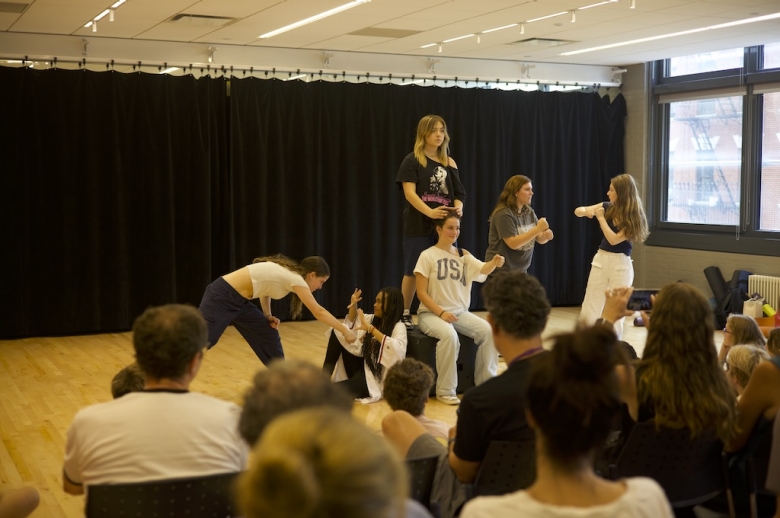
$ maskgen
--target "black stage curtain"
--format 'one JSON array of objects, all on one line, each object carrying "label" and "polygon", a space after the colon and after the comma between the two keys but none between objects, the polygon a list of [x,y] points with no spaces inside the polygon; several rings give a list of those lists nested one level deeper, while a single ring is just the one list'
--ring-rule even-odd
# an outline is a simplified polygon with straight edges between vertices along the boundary
[{"label": "black stage curtain", "polygon": [[[382,286],[399,286],[402,273],[402,225],[403,195],[393,182],[402,158],[413,149],[417,122],[425,114],[436,113],[445,118],[451,138],[451,155],[457,163],[467,192],[460,246],[484,259],[488,232],[488,218],[508,177],[523,173],[532,179],[536,195],[533,204],[538,215],[547,217],[557,238],[547,245],[537,246],[531,272],[543,282],[553,305],[580,305],[592,258],[601,235],[596,221],[574,217],[574,207],[605,200],[610,178],[623,172],[623,122],[626,104],[620,95],[612,102],[595,94],[526,92],[345,83],[268,81],[251,78],[231,81],[231,156],[236,189],[233,199],[237,265],[250,262],[253,257],[282,251],[295,258],[322,254],[332,267],[332,277],[317,298],[336,314],[343,314],[353,288],[361,287],[367,297],[373,297]],[[475,283],[471,307],[482,308],[479,285]]]},{"label": "black stage curtain", "polygon": [[[418,119],[433,112],[447,120],[453,158],[457,161],[467,195],[460,246],[484,258],[490,213],[508,176],[524,173],[534,181],[536,214],[547,217],[557,237],[549,245],[537,246],[531,272],[542,281],[553,305],[579,305],[600,234],[596,222],[573,217],[573,208],[605,199],[609,178],[623,172],[624,98],[602,99],[595,94],[526,92],[368,84],[231,79],[229,93],[224,79],[0,68],[0,91],[9,102],[0,123],[5,137],[0,144],[4,159],[2,221],[5,250],[1,263],[8,279],[0,325],[0,338],[125,330],[145,307],[166,302],[198,303],[203,289],[213,278],[250,262],[254,257],[282,252],[298,260],[310,254],[326,257],[333,276],[316,298],[336,315],[343,315],[354,287],[361,287],[368,300],[383,286],[400,284],[402,269],[401,224],[404,199],[394,180],[400,161],[412,150]],[[275,313],[286,315],[286,301],[275,305]],[[483,307],[475,285],[473,308]]]},{"label": "black stage curtain", "polygon": [[227,267],[228,244],[217,230],[229,218],[228,206],[221,202],[228,190],[226,81],[146,74],[0,68],[0,97],[6,99],[2,117],[3,137],[0,141],[3,159],[1,221],[4,247],[0,264],[5,277],[0,333],[3,338],[60,334],[76,334],[130,329],[134,318],[149,306],[174,301],[197,303],[212,274],[212,264]]}]

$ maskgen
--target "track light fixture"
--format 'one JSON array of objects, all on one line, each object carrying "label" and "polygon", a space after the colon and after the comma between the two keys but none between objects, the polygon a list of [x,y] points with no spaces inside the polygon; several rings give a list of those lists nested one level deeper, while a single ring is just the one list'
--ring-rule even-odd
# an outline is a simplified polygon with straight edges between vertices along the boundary
[{"label": "track light fixture", "polygon": [[636,7],[636,0],[630,0],[629,7],[631,9],[635,9]]},{"label": "track light fixture", "polygon": [[208,63],[213,63],[214,61],[214,54],[218,49],[218,47],[210,46],[208,48]]},{"label": "track light fixture", "polygon": [[519,31],[521,35],[525,33],[524,23],[521,23],[520,26],[520,31]]},{"label": "track light fixture", "polygon": [[571,20],[570,18],[571,23],[575,23],[576,21],[576,12],[575,10],[570,11]]},{"label": "track light fixture", "polygon": [[442,53],[443,51],[443,44],[440,43],[438,47],[438,53]]}]

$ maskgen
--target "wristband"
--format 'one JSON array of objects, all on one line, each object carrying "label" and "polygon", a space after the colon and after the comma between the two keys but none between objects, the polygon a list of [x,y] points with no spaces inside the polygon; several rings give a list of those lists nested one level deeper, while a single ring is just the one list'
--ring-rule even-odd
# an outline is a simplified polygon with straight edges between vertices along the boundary
[{"label": "wristband", "polygon": [[439,314],[439,318],[441,318],[441,317],[446,310],[441,310],[443,311]]}]

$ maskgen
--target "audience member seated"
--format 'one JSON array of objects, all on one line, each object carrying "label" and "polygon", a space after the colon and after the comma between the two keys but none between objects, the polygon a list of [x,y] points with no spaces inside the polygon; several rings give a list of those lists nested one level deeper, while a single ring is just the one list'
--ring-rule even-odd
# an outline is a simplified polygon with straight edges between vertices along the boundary
[{"label": "audience member seated", "polygon": [[132,363],[119,371],[112,380],[111,385],[112,397],[115,399],[123,396],[131,392],[138,392],[144,390],[144,375],[136,363]]},{"label": "audience member seated", "polygon": [[344,412],[324,407],[301,410],[278,417],[266,428],[254,450],[248,471],[240,477],[238,493],[239,505],[246,518],[307,518],[328,517],[351,518],[401,518],[405,515],[402,503],[408,493],[408,482],[402,461],[385,441]]},{"label": "audience member seated", "polygon": [[[698,289],[687,283],[676,282],[666,285],[653,301],[652,315],[644,314],[647,331],[645,350],[635,372],[635,384],[628,384],[623,392],[624,406],[621,440],[626,438],[634,423],[654,419],[659,426],[674,428],[687,427],[695,437],[707,430],[713,430],[725,444],[733,439],[736,428],[736,396],[718,359],[714,338],[714,318],[708,300]],[[630,290],[614,296],[628,300]]]},{"label": "audience member seated", "polygon": [[769,421],[775,419],[780,405],[780,356],[772,356],[769,361],[760,362],[754,370],[738,403],[738,427],[736,437],[728,445],[727,450],[734,452],[741,450],[747,441],[757,423],[761,417]]},{"label": "audience member seated", "polygon": [[445,444],[448,439],[450,426],[442,421],[428,418],[424,414],[425,406],[429,399],[429,394],[434,382],[434,374],[432,369],[424,363],[412,358],[405,358],[388,369],[384,385],[385,399],[393,411],[404,411],[415,417],[434,438],[441,439]]},{"label": "audience member seated", "polygon": [[36,489],[28,487],[11,489],[0,492],[0,517],[5,518],[24,518],[28,516],[38,507],[40,500],[39,492]]},{"label": "audience member seated", "polygon": [[340,385],[332,383],[322,371],[312,364],[297,360],[285,360],[279,359],[271,362],[266,369],[259,370],[254,377],[252,386],[246,392],[238,426],[240,434],[250,447],[254,446],[266,427],[275,419],[284,414],[301,409],[324,406],[350,414],[353,404],[353,399]]},{"label": "audience member seated", "polygon": [[350,342],[337,330],[332,330],[327,348],[323,370],[327,374],[333,373],[333,381],[340,382],[356,398],[361,399],[363,403],[376,402],[382,398],[382,389],[385,373],[388,368],[406,356],[407,342],[407,334],[405,324],[401,322],[404,300],[400,289],[387,287],[380,290],[373,305],[373,314],[366,315],[357,306],[362,299],[362,290],[356,289],[351,297],[348,314],[344,323],[356,336],[355,341]]},{"label": "audience member seated", "polygon": [[776,494],[776,510],[773,518],[780,518],[780,419],[775,418],[773,429],[773,433],[771,453],[768,468],[768,474],[765,487]]},{"label": "audience member seated", "polygon": [[661,518],[674,516],[662,488],[653,479],[637,477],[619,481],[609,481],[601,478],[592,470],[596,454],[606,443],[613,421],[621,407],[620,389],[616,366],[627,363],[627,358],[613,331],[604,326],[595,327],[558,336],[551,353],[543,356],[534,364],[526,394],[528,419],[536,435],[536,481],[528,489],[501,496],[478,497],[465,505],[461,518],[559,517],[596,518],[624,517]]},{"label": "audience member seated", "polygon": [[243,471],[248,451],[237,430],[240,408],[232,403],[189,391],[190,384],[198,373],[208,341],[206,322],[194,307],[173,304],[148,309],[136,319],[133,328],[133,342],[137,363],[145,377],[145,391],[128,394],[112,401],[91,406],[78,412],[67,433],[63,484],[65,491],[71,494],[83,494],[85,485],[126,483],[194,477]]},{"label": "audience member seated", "polygon": [[721,363],[725,363],[730,347],[737,345],[753,345],[759,347],[764,348],[766,344],[766,340],[757,323],[753,317],[740,314],[730,314],[727,320],[727,323],[723,331],[723,341],[719,353],[718,358]]},{"label": "audience member seated", "polygon": [[780,356],[780,328],[771,330],[768,337],[766,346],[767,350],[772,357]]},{"label": "audience member seated", "polygon": [[526,390],[532,365],[544,354],[541,335],[547,322],[550,306],[543,287],[534,277],[516,270],[508,272],[498,272],[489,279],[481,291],[488,312],[487,321],[491,327],[493,342],[508,364],[505,372],[466,392],[459,410],[457,425],[450,430],[449,448],[444,447],[409,413],[401,411],[391,412],[381,423],[386,437],[408,459],[440,455],[430,501],[438,505],[442,518],[450,518],[457,513],[467,497],[466,485],[474,481],[491,441],[496,440],[510,441],[523,439],[533,434],[526,419]]},{"label": "audience member seated", "polygon": [[[252,447],[256,445],[266,428],[279,417],[300,410],[326,408],[332,412],[339,412],[350,415],[353,405],[353,397],[339,384],[335,384],[319,369],[313,365],[302,361],[279,359],[270,363],[266,369],[258,371],[254,378],[252,387],[246,393],[239,423],[239,432],[246,442]],[[417,502],[407,499],[405,505],[407,518],[430,518],[430,514]]]},{"label": "audience member seated", "polygon": [[469,312],[472,282],[485,282],[487,275],[505,263],[502,255],[495,255],[491,261],[486,263],[477,259],[468,252],[455,246],[460,232],[460,219],[454,212],[445,218],[434,222],[439,242],[421,253],[414,270],[420,303],[418,311],[418,326],[425,334],[437,339],[436,352],[436,367],[438,375],[436,385],[436,398],[445,404],[456,405],[461,403],[456,395],[457,381],[457,362],[460,346],[458,333],[472,338],[478,347],[475,362],[474,380],[476,385],[480,385],[497,374],[498,357],[492,342],[490,327],[483,319]]},{"label": "audience member seated", "polygon": [[770,356],[764,348],[748,345],[737,345],[731,347],[726,358],[725,369],[727,373],[727,377],[737,392],[737,401],[741,397],[754,370],[762,360],[769,360]]}]

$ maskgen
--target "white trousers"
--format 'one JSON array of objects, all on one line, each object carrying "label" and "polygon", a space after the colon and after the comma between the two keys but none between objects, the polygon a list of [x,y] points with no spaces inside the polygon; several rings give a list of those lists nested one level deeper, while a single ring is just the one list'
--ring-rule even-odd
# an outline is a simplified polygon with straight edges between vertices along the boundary
[{"label": "white trousers", "polygon": [[438,374],[436,390],[436,395],[456,395],[457,381],[457,362],[460,346],[457,334],[460,333],[473,339],[478,348],[476,356],[474,377],[476,386],[497,375],[498,354],[494,346],[491,328],[487,321],[466,311],[456,315],[459,319],[454,324],[450,324],[431,312],[426,311],[418,314],[418,324],[423,333],[438,340],[436,350],[436,366]]},{"label": "white trousers", "polygon": [[[609,252],[599,249],[592,262],[586,290],[579,319],[580,324],[591,327],[602,314],[606,298],[605,293],[607,289],[632,285],[634,277],[633,262],[631,258],[625,254]],[[624,317],[614,324],[616,335],[622,340]]]}]

